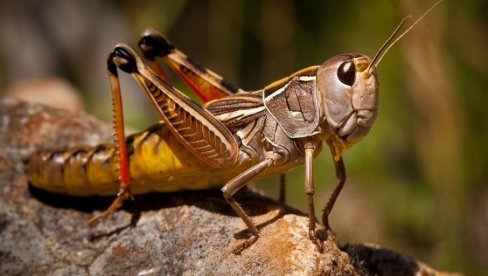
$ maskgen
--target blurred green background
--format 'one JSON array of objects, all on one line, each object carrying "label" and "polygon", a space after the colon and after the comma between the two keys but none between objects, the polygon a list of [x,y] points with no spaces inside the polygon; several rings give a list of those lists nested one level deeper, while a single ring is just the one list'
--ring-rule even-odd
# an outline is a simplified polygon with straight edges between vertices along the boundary
[{"label": "blurred green background", "polygon": [[[344,155],[348,177],[345,188],[338,201],[331,220],[341,242],[371,242],[409,254],[441,270],[464,272],[469,275],[482,274],[488,270],[488,122],[486,113],[488,101],[488,1],[465,0],[461,1],[445,1],[388,53],[379,66],[380,90],[380,104],[378,120],[368,136]],[[404,16],[410,14],[416,17],[432,5],[434,1],[388,1],[384,0],[364,1],[222,1],[123,1],[5,0],[0,3],[0,93],[7,93],[19,81],[42,77],[66,79],[80,90],[87,112],[107,121],[111,118],[110,96],[105,65],[106,56],[117,42],[137,43],[138,35],[146,26],[152,26],[165,33],[176,46],[202,64],[248,90],[258,89],[307,66],[319,64],[336,54],[347,52],[361,52],[372,56]],[[124,77],[123,84],[127,124],[136,129],[142,129],[158,120],[147,99],[131,80]],[[336,181],[329,151],[325,149],[315,163],[316,181],[316,207],[324,206]],[[288,203],[302,210],[307,210],[303,186],[303,168],[288,174]],[[268,195],[277,196],[278,178],[261,181],[254,186]],[[175,79],[176,86],[185,91],[189,90]]]}]

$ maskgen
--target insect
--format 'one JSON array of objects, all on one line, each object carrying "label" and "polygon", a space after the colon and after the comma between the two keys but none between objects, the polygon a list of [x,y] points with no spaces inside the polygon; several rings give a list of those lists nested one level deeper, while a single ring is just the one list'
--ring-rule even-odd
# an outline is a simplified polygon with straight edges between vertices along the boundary
[{"label": "insect", "polygon": [[[244,91],[193,61],[177,49],[159,32],[149,27],[138,42],[144,57],[127,44],[118,44],[108,58],[107,63],[112,93],[115,131],[113,144],[103,144],[93,147],[80,147],[56,150],[50,149],[39,151],[31,157],[29,165],[31,185],[53,192],[79,196],[97,194],[118,196],[107,210],[90,220],[88,224],[93,224],[115,212],[130,195],[154,191],[168,192],[189,189],[203,189],[222,186],[224,198],[245,223],[252,235],[235,249],[236,254],[253,244],[259,238],[259,231],[244,210],[234,199],[234,195],[252,179],[284,173],[300,165],[305,165],[305,192],[308,200],[309,236],[321,251],[322,246],[316,232],[315,210],[313,201],[314,183],[312,161],[321,150],[323,140],[329,147],[334,161],[338,182],[324,210],[322,220],[326,229],[330,230],[328,217],[346,179],[342,153],[367,135],[377,116],[379,86],[376,68],[388,49],[409,31],[437,5],[441,0],[429,9],[406,30],[397,36],[406,16],[372,59],[362,54],[342,54],[325,61],[322,65],[309,67],[256,91]],[[163,120],[142,132],[125,137],[120,86],[118,76],[119,70],[132,75],[147,95]],[[170,84],[159,63],[160,58],[166,62],[206,104],[200,106]]]}]

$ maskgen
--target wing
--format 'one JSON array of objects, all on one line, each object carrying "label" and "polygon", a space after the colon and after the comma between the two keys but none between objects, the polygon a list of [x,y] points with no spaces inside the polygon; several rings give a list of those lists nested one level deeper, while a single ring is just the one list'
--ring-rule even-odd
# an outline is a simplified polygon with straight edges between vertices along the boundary
[{"label": "wing", "polygon": [[121,67],[127,69],[147,94],[162,117],[168,128],[172,133],[182,144],[186,148],[202,161],[213,167],[230,168],[236,163],[239,155],[238,145],[232,133],[208,111],[197,104],[181,92],[162,79],[145,65],[137,53],[132,47],[120,43],[113,52],[122,54],[126,61]]}]

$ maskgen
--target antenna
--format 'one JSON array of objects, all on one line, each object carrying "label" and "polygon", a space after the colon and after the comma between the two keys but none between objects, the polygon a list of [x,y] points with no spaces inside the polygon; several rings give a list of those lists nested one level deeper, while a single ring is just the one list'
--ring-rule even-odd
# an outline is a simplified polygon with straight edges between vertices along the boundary
[{"label": "antenna", "polygon": [[425,17],[438,5],[444,0],[439,0],[425,12],[409,27],[403,32],[394,39],[395,36],[407,20],[412,17],[411,15],[404,17],[402,20],[390,36],[380,48],[369,65],[367,69],[369,71],[373,65],[376,66],[380,63],[381,60],[391,47],[395,44],[414,27]]}]

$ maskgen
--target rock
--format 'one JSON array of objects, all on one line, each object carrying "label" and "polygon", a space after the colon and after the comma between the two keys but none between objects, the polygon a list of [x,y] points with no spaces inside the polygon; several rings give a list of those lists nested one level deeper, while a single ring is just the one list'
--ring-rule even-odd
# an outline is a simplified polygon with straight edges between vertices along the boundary
[{"label": "rock", "polygon": [[138,196],[119,211],[92,229],[86,227],[85,222],[97,212],[105,209],[113,199],[100,197],[73,197],[48,193],[29,186],[24,162],[32,152],[43,147],[64,146],[105,142],[111,138],[111,127],[84,114],[69,112],[10,99],[0,100],[0,275],[7,275],[197,275],[282,275],[286,274],[313,275],[352,275],[376,273],[402,267],[402,271],[432,275],[436,272],[410,257],[391,251],[399,258],[392,258],[382,254],[372,255],[384,249],[362,245],[345,246],[342,251],[334,241],[329,239],[324,242],[324,252],[320,253],[308,237],[307,230],[308,219],[306,215],[277,201],[262,196],[248,190],[238,193],[237,199],[252,216],[260,229],[261,235],[258,241],[239,255],[232,254],[232,250],[249,236],[246,226],[227,204],[219,190],[190,191],[162,194],[156,193]]},{"label": "rock", "polygon": [[60,109],[64,109],[73,112],[79,112],[84,109],[80,91],[67,81],[63,79],[52,76],[45,76],[47,77],[31,78],[22,80],[15,82],[7,87],[5,90],[5,96],[32,103],[43,104]]}]

